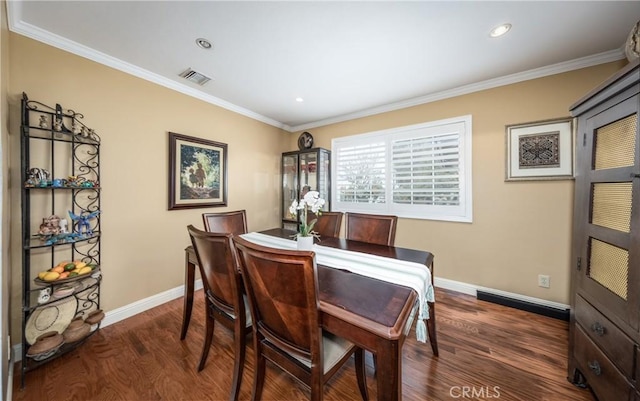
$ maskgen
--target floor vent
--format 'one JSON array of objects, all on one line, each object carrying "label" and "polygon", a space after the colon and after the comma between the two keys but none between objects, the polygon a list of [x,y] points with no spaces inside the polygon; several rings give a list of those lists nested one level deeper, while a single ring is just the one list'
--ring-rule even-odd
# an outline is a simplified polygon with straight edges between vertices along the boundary
[{"label": "floor vent", "polygon": [[180,74],[178,75],[190,81],[202,86],[211,80],[212,79],[204,75],[189,68]]},{"label": "floor vent", "polygon": [[570,309],[560,309],[516,299],[481,291],[477,291],[477,299],[502,305],[514,308],[561,320],[569,321]]}]

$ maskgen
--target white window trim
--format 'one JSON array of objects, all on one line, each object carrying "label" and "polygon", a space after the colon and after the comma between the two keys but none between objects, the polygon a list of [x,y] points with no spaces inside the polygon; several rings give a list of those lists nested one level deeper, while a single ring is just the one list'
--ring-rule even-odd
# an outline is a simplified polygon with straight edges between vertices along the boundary
[{"label": "white window trim", "polygon": [[459,142],[460,156],[459,163],[461,172],[460,177],[461,203],[460,207],[434,206],[404,205],[394,204],[388,200],[393,199],[391,190],[392,186],[392,175],[388,169],[386,176],[386,196],[387,202],[382,204],[338,202],[338,190],[332,190],[332,208],[337,211],[379,214],[391,214],[404,218],[460,222],[466,222],[471,223],[473,219],[472,206],[473,199],[472,194],[472,115],[466,115],[447,119],[406,126],[337,138],[332,139],[332,152],[331,171],[332,177],[337,177],[337,153],[335,149],[350,143],[361,143],[366,140],[384,140],[388,146],[386,157],[386,165],[391,166],[391,140],[406,138],[411,136],[411,131],[428,128],[432,129],[441,126],[459,124],[463,126]]}]

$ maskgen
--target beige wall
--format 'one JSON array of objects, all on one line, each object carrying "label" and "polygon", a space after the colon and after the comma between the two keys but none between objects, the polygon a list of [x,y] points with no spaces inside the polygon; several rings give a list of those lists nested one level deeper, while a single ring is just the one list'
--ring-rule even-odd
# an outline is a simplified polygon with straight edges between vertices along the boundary
[{"label": "beige wall", "polygon": [[[279,129],[195,99],[15,34],[10,34],[10,74],[9,99],[11,118],[11,171],[12,241],[14,339],[19,339],[20,321],[19,315],[21,272],[20,232],[19,99],[23,91],[32,99],[51,105],[59,104],[85,115],[84,122],[101,136],[102,236],[102,261],[103,266],[102,307],[108,311],[182,285],[183,281],[184,249],[189,243],[186,227],[189,223],[202,227],[201,213],[205,211],[247,209],[249,230],[266,229],[280,224],[279,199],[280,153],[284,151],[289,135]],[[167,211],[168,131],[228,143],[228,207],[171,211]]]},{"label": "beige wall", "polygon": [[[18,134],[20,93],[24,91],[32,98],[48,104],[59,103],[84,114],[86,123],[102,137],[101,163],[103,252],[104,280],[102,291],[103,308],[109,311],[183,284],[183,249],[188,243],[186,224],[201,224],[200,214],[207,209],[167,211],[167,131],[223,142],[229,144],[229,207],[220,210],[247,209],[250,230],[259,230],[278,225],[280,220],[279,197],[280,152],[297,148],[297,136],[123,73],[11,33],[10,38],[10,84],[8,90],[11,123],[11,206],[14,213],[11,225],[13,280],[13,338],[19,338],[20,272],[20,232],[19,151]],[[429,250],[436,254],[436,276],[568,304],[571,208],[573,192],[573,181],[535,182],[504,182],[504,125],[567,116],[569,106],[589,90],[624,65],[623,61],[590,68],[310,130],[317,146],[331,148],[331,138],[469,114],[473,115],[473,174],[474,220],[472,224],[403,219],[399,221],[396,245]],[[551,274],[551,289],[537,288],[538,273]]]},{"label": "beige wall", "polygon": [[[622,61],[506,86],[400,110],[308,130],[313,134],[316,146],[330,148],[333,138],[471,114],[473,121],[473,224],[411,219],[399,219],[396,240],[397,246],[427,250],[435,254],[437,277],[567,304],[569,300],[570,250],[573,192],[573,181],[505,182],[505,125],[569,116],[569,107],[587,92],[623,66],[625,62]],[[547,289],[536,286],[538,274],[551,275],[551,287]],[[290,147],[295,146],[296,134],[290,140]]]}]

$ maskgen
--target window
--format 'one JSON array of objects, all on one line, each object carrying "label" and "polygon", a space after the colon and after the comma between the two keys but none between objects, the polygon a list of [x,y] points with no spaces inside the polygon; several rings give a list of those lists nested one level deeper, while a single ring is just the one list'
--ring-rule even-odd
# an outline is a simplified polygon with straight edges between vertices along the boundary
[{"label": "window", "polygon": [[332,144],[333,204],[336,210],[368,213],[393,214],[400,217],[468,222],[472,221],[471,162],[471,115],[335,139]]}]

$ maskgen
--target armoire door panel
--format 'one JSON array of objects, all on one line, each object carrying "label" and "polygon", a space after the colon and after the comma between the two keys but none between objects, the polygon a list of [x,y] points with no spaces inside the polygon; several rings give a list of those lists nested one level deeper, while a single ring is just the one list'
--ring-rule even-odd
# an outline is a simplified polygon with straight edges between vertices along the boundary
[{"label": "armoire door panel", "polygon": [[640,125],[638,115],[640,111],[640,59],[630,63],[570,107],[571,115],[577,118],[575,147],[576,163],[573,224],[572,257],[575,262],[571,284],[571,307],[568,377],[575,385],[588,385],[600,400],[640,401]]}]

